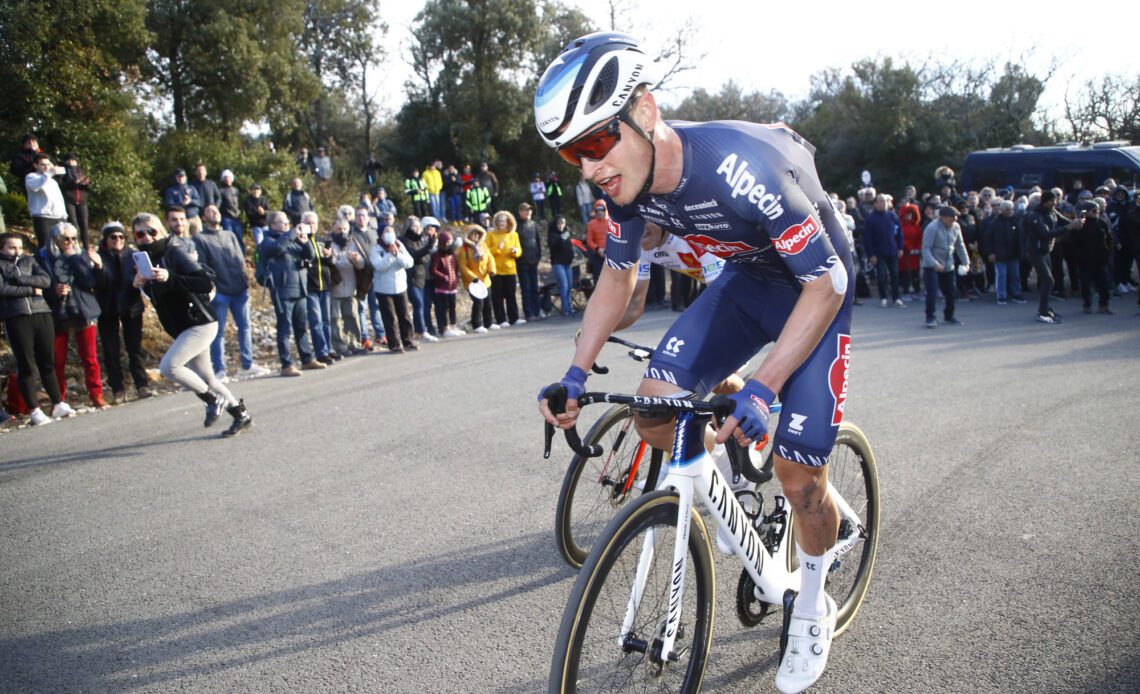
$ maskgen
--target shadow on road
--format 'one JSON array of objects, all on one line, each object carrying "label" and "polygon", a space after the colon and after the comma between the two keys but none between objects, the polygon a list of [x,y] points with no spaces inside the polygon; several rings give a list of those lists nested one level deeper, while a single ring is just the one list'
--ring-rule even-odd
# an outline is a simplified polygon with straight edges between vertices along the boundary
[{"label": "shadow on road", "polygon": [[[427,623],[480,610],[566,579],[569,570],[554,560],[549,533],[537,533],[403,564],[386,567],[332,581],[295,587],[162,617],[96,625],[0,641],[0,691],[114,691],[163,688],[162,684],[188,678],[191,688],[195,677],[354,641],[359,644],[339,652],[335,659],[343,662],[345,653],[361,653],[361,662],[349,666],[356,669],[378,668],[377,680],[384,682],[386,653],[379,638],[387,632],[413,626],[431,635],[438,648],[440,630],[446,631],[449,622],[433,625]],[[477,620],[467,616],[449,623],[459,625],[452,636],[457,642],[483,639],[483,633],[463,633],[463,627],[483,628],[487,613]],[[472,597],[456,600],[458,594]]]},{"label": "shadow on road", "polygon": [[164,439],[98,449],[87,449],[66,453],[29,457],[0,463],[0,474],[14,471],[38,468],[45,466],[139,456],[145,448],[164,446],[174,446],[178,444],[216,438],[216,434],[203,436],[187,437],[176,439]]}]

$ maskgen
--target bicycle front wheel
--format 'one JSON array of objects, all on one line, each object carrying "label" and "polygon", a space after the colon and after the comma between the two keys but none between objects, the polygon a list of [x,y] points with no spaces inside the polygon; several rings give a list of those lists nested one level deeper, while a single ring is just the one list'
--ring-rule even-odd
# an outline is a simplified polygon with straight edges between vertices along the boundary
[{"label": "bicycle front wheel", "polygon": [[655,466],[651,449],[643,443],[634,426],[632,414],[627,405],[615,405],[599,418],[586,435],[583,443],[600,445],[604,453],[599,457],[574,456],[567,470],[559,496],[556,513],[555,534],[559,551],[567,563],[576,569],[581,567],[594,543],[606,526],[628,501],[646,488],[646,480],[651,467],[660,470],[660,455]]},{"label": "bicycle front wheel", "polygon": [[[672,562],[679,512],[677,493],[661,489],[642,496],[620,513],[609,525],[580,572],[563,615],[549,681],[550,693],[650,691],[655,692],[697,692],[700,687],[711,641],[715,598],[714,568],[711,548],[703,521],[695,509],[691,512],[688,557],[680,619],[671,659],[661,655],[662,639],[668,616],[672,579]],[[641,565],[643,572],[641,597],[630,632],[620,633]]]}]

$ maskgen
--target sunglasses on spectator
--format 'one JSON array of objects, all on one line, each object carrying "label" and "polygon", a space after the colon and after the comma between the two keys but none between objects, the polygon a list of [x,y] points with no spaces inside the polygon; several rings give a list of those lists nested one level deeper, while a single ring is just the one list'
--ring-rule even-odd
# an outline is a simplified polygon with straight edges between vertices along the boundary
[{"label": "sunglasses on spectator", "polygon": [[153,238],[157,236],[157,232],[153,229],[147,228],[141,229],[134,229],[135,237],[140,238],[148,236]]},{"label": "sunglasses on spectator", "polygon": [[114,233],[110,234],[106,237],[110,240],[125,240],[125,235],[121,233]]},{"label": "sunglasses on spectator", "polygon": [[620,123],[624,121],[629,125],[628,112],[635,100],[630,99],[618,114],[604,124],[569,143],[561,147],[557,150],[564,160],[576,167],[581,167],[583,157],[597,162],[604,158],[621,140]]},{"label": "sunglasses on spectator", "polygon": [[75,236],[61,236],[59,239],[61,243],[66,242],[75,242],[78,238]]}]

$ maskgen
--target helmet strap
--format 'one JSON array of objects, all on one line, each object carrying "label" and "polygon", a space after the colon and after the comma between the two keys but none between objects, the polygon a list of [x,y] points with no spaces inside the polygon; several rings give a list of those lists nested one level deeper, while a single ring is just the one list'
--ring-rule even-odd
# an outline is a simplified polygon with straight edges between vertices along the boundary
[{"label": "helmet strap", "polygon": [[650,143],[651,149],[651,161],[648,175],[646,181],[637,197],[647,196],[654,181],[656,158],[656,149],[653,137],[651,133],[647,133],[631,118],[622,118],[632,129]]}]

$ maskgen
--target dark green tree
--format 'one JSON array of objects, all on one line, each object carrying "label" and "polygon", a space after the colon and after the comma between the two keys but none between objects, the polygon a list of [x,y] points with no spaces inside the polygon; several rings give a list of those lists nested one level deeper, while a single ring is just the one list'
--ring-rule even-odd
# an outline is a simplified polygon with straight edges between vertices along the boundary
[{"label": "dark green tree", "polygon": [[722,86],[721,91],[713,95],[701,88],[695,90],[674,108],[662,108],[663,115],[668,119],[699,121],[724,120],[741,120],[762,123],[782,121],[790,117],[790,109],[786,98],[779,91],[773,90],[765,94],[759,91],[745,93],[738,84],[731,80]]}]

